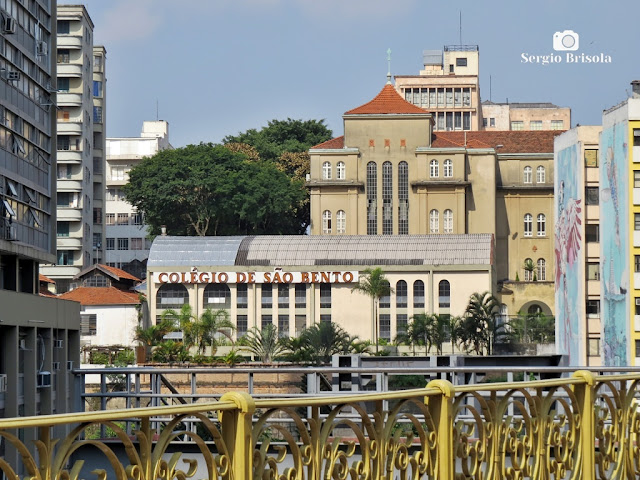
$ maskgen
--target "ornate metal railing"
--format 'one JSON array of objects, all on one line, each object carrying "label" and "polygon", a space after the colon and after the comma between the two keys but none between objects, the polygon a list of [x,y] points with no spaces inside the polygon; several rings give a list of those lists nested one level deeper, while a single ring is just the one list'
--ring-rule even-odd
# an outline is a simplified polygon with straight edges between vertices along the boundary
[{"label": "ornate metal railing", "polygon": [[[141,480],[201,478],[216,479],[458,479],[624,479],[640,477],[640,403],[639,374],[597,376],[587,371],[577,371],[569,378],[524,382],[456,386],[445,380],[432,380],[425,388],[395,392],[256,400],[247,393],[227,393],[217,402],[8,419],[0,419],[0,437],[3,441],[0,469],[8,479],[69,480],[91,477]],[[88,450],[97,453],[107,466],[98,469],[85,464]],[[186,443],[172,443],[178,437],[190,439],[191,453],[184,451]],[[61,427],[66,427],[64,435],[54,433]]]}]

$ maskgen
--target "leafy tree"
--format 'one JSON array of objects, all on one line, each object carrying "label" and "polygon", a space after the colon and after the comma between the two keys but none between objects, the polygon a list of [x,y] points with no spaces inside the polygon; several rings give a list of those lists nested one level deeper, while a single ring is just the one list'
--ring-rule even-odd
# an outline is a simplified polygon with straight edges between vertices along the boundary
[{"label": "leafy tree", "polygon": [[384,275],[383,271],[380,267],[372,268],[368,268],[364,270],[360,282],[352,288],[352,292],[356,291],[365,294],[371,298],[371,302],[373,333],[375,341],[375,351],[378,352],[379,346],[379,324],[378,309],[380,298],[389,295],[393,292],[389,282]]},{"label": "leafy tree", "polygon": [[466,311],[459,328],[458,335],[462,343],[468,351],[473,351],[478,354],[485,352],[490,356],[493,351],[495,343],[503,337],[507,336],[506,325],[500,322],[498,317],[499,309],[499,302],[489,291],[481,293],[475,293],[471,295]]},{"label": "leafy tree", "polygon": [[329,363],[333,354],[346,354],[352,352],[352,337],[342,328],[334,322],[320,322],[304,330],[301,336],[301,339],[305,349],[311,354],[311,361],[316,364]]},{"label": "leafy tree", "polygon": [[249,330],[243,339],[243,343],[246,348],[265,363],[269,364],[273,362],[273,359],[284,351],[283,343],[278,335],[277,328],[272,324],[266,324],[261,330],[255,327]]},{"label": "leafy tree", "polygon": [[303,182],[292,180],[271,163],[248,161],[245,153],[235,152],[221,145],[199,144],[173,150],[165,150],[145,159],[129,172],[129,182],[124,188],[127,200],[145,215],[145,220],[150,226],[151,234],[159,234],[162,225],[166,225],[167,233],[174,235],[301,234],[307,227],[296,218],[306,198]]},{"label": "leafy tree", "polygon": [[427,325],[428,321],[428,315],[425,313],[414,315],[408,324],[405,332],[398,335],[396,340],[402,344],[412,346],[413,354],[416,355],[416,346],[425,346],[425,354],[427,354],[429,349],[428,342],[428,329]]},{"label": "leafy tree", "polygon": [[168,333],[174,330],[174,323],[168,320],[164,320],[159,323],[151,326],[147,328],[137,327],[134,334],[134,340],[135,340],[145,347],[145,355],[147,362],[151,357],[151,349],[163,341],[163,337]]},{"label": "leafy tree", "polygon": [[425,354],[428,354],[432,347],[435,347],[438,355],[442,355],[442,345],[450,334],[451,322],[449,315],[420,313],[413,316],[411,321],[407,326],[407,331],[397,337],[399,342],[412,346],[414,356],[416,352],[416,346],[425,346]]},{"label": "leafy tree", "polygon": [[509,327],[511,334],[512,340],[528,343],[553,343],[555,340],[555,317],[545,315],[541,312],[529,313],[519,312],[517,317],[511,319],[509,323]]},{"label": "leafy tree", "polygon": [[153,352],[153,360],[159,362],[164,363],[183,362],[189,360],[189,354],[187,349],[182,342],[171,340],[166,340],[158,345]]}]

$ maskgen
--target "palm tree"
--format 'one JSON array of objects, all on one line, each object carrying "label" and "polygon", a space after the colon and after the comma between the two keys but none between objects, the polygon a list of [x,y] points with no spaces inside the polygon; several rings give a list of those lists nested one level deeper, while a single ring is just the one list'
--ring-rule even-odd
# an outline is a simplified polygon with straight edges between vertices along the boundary
[{"label": "palm tree", "polygon": [[162,321],[159,323],[146,328],[140,326],[136,327],[134,335],[134,340],[138,341],[141,345],[145,347],[145,357],[148,362],[151,356],[151,348],[162,342],[165,335],[173,330],[173,323],[170,321]]},{"label": "palm tree", "polygon": [[425,346],[425,354],[428,354],[429,347],[428,336],[428,319],[430,315],[423,313],[421,314],[417,314],[412,317],[412,321],[408,323],[407,327],[405,332],[398,335],[397,340],[400,343],[411,346],[415,357],[416,353],[416,346]]},{"label": "palm tree", "polygon": [[380,298],[389,295],[393,292],[389,282],[384,275],[383,271],[379,266],[373,269],[369,268],[365,269],[359,283],[352,288],[352,292],[357,291],[363,293],[371,298],[372,314],[372,331],[375,342],[375,351],[378,352],[379,345],[378,332],[379,328],[378,307]]},{"label": "palm tree", "polygon": [[488,291],[472,294],[465,312],[465,317],[463,321],[461,335],[466,346],[473,349],[476,353],[480,354],[484,350],[489,355],[491,355],[495,344],[498,339],[506,334],[504,324],[498,321],[499,307],[499,301]]},{"label": "palm tree", "polygon": [[347,332],[334,322],[321,322],[304,330],[301,336],[302,343],[306,346],[311,355],[311,360],[316,364],[327,363],[331,361],[331,356],[335,354],[345,354],[351,351],[352,338]]},{"label": "palm tree", "polygon": [[229,313],[225,310],[214,310],[207,308],[198,321],[196,331],[197,329],[198,348],[200,353],[203,354],[207,345],[211,347],[211,355],[213,356],[217,350],[219,340],[221,336],[227,337],[233,343],[232,331],[235,330],[235,325],[229,319]]},{"label": "palm tree", "polygon": [[260,358],[264,363],[272,363],[273,359],[284,351],[283,344],[278,334],[277,329],[273,324],[267,324],[260,331],[256,326],[249,330],[244,338],[244,343],[248,350],[256,356]]}]

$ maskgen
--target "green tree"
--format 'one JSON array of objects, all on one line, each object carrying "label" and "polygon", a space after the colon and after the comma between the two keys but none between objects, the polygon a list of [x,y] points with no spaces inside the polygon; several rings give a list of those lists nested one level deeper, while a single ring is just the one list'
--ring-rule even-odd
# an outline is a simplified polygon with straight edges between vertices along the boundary
[{"label": "green tree", "polygon": [[364,294],[370,297],[371,301],[372,321],[372,330],[375,342],[375,351],[377,354],[379,347],[379,323],[378,310],[380,298],[389,295],[393,292],[389,282],[384,275],[383,271],[380,267],[365,269],[359,283],[352,288],[352,292],[356,291]]},{"label": "green tree", "polygon": [[519,312],[517,317],[513,318],[509,321],[509,328],[511,335],[513,341],[528,343],[553,343],[555,340],[555,318],[552,316],[548,316],[541,312],[529,313]]},{"label": "green tree", "polygon": [[428,319],[429,315],[425,313],[421,313],[413,316],[411,321],[407,325],[406,331],[398,335],[396,341],[402,344],[411,346],[414,355],[416,355],[416,347],[425,346],[425,354],[428,354],[429,345],[428,336]]},{"label": "green tree", "polygon": [[174,330],[174,323],[168,320],[164,320],[159,323],[146,328],[140,326],[136,327],[134,335],[134,340],[138,341],[141,345],[145,347],[145,355],[147,362],[151,357],[152,348],[162,342],[165,335]]},{"label": "green tree", "polygon": [[283,342],[278,335],[277,328],[272,324],[266,324],[261,330],[255,327],[249,330],[243,339],[243,344],[251,353],[260,358],[262,362],[269,364],[273,362],[274,358],[284,352]]},{"label": "green tree", "polygon": [[171,309],[164,311],[162,315],[162,320],[174,325],[174,330],[178,329],[182,331],[184,345],[188,348],[196,347],[199,354],[203,355],[207,346],[211,346],[212,356],[216,352],[220,336],[224,336],[233,341],[232,332],[235,328],[234,324],[230,321],[228,313],[224,310],[217,310],[207,309],[198,317],[194,315],[191,305],[185,304],[178,311]]},{"label": "green tree", "polygon": [[127,200],[145,215],[145,222],[150,225],[151,234],[159,235],[162,224],[166,226],[168,233],[174,235],[293,234],[303,233],[306,227],[296,217],[306,197],[302,181],[292,180],[271,163],[248,161],[245,153],[232,151],[222,145],[200,144],[173,150],[165,150],[145,159],[129,172],[129,182],[124,188]]},{"label": "green tree", "polygon": [[523,267],[526,272],[528,272],[528,278],[529,280],[534,279],[535,282],[535,274],[534,269],[535,271],[535,266],[533,260],[529,259],[526,259],[524,263]]},{"label": "green tree", "polygon": [[346,331],[334,322],[320,322],[304,330],[301,336],[303,347],[306,351],[310,353],[310,359],[314,364],[330,363],[332,355],[339,354],[346,354],[352,352],[352,344],[354,340]]},{"label": "green tree", "polygon": [[507,336],[506,325],[500,321],[498,317],[499,309],[499,302],[489,291],[481,293],[473,293],[470,298],[458,334],[467,351],[473,351],[478,354],[485,352],[490,356],[494,349],[495,343],[499,340]]}]

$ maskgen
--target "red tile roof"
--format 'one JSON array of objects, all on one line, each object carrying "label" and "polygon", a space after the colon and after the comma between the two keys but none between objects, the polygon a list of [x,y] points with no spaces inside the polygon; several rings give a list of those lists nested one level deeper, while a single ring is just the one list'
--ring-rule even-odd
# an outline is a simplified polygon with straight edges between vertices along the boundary
[{"label": "red tile roof", "polygon": [[554,153],[554,138],[564,131],[552,130],[554,131],[500,131],[434,132],[431,147],[436,148],[459,148],[465,146],[465,133],[467,148],[495,148],[498,153]]},{"label": "red tile roof", "polygon": [[340,149],[344,148],[344,135],[329,140],[314,146],[310,149]]},{"label": "red tile roof", "polygon": [[134,292],[125,291],[112,287],[80,287],[60,295],[58,298],[80,302],[83,305],[134,305],[140,303],[138,294]]},{"label": "red tile roof", "polygon": [[45,297],[56,297],[57,299],[57,295],[53,293],[47,289],[44,288],[39,291],[39,295]]},{"label": "red tile roof", "polygon": [[121,269],[115,267],[109,266],[103,264],[99,264],[98,266],[122,279],[129,279],[138,282],[142,281],[136,277]]},{"label": "red tile roof", "polygon": [[345,115],[368,114],[428,114],[425,110],[410,103],[400,96],[392,84],[386,84],[380,92],[374,99],[367,103],[344,113]]},{"label": "red tile roof", "polygon": [[42,274],[39,274],[39,282],[42,283],[46,283],[55,284],[55,281],[47,277]]}]

